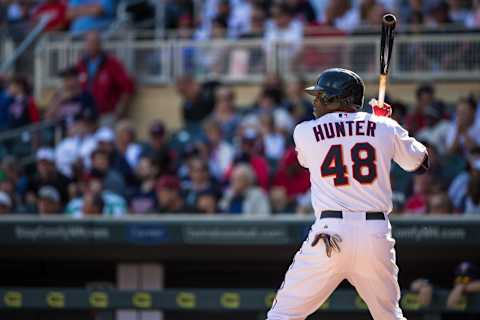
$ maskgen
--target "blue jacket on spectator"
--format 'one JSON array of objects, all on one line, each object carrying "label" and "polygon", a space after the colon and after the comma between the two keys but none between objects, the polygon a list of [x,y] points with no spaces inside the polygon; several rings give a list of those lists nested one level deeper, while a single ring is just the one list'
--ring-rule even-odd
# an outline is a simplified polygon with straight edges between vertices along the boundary
[{"label": "blue jacket on spectator", "polygon": [[2,130],[7,129],[9,121],[9,106],[12,102],[12,98],[7,94],[5,90],[1,89],[3,90],[0,90],[0,130]]},{"label": "blue jacket on spectator", "polygon": [[77,35],[86,32],[95,30],[99,31],[107,29],[112,22],[113,22],[115,18],[118,1],[116,0],[69,0],[68,4],[70,9],[75,9],[75,7],[86,5],[94,5],[99,4],[102,8],[103,14],[99,16],[81,16],[74,18],[71,24],[70,29],[72,33]]}]

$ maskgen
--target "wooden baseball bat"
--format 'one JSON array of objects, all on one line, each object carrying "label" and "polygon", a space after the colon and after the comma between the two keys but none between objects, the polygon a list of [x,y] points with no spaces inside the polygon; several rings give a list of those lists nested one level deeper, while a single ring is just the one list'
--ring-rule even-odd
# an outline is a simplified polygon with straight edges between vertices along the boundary
[{"label": "wooden baseball bat", "polygon": [[396,26],[396,17],[392,14],[385,14],[382,19],[381,39],[380,50],[380,74],[379,83],[378,106],[383,107],[384,102],[387,83],[387,78],[389,71],[391,56],[392,56],[394,36],[394,30]]}]

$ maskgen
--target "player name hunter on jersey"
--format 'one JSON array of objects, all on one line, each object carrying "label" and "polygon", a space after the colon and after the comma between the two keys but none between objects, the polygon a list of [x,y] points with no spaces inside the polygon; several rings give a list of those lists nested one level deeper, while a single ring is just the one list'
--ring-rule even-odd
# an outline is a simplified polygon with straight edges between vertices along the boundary
[{"label": "player name hunter on jersey", "polygon": [[325,123],[321,123],[313,127],[313,132],[317,142],[324,141],[322,140],[329,139],[350,136],[366,136],[375,137],[376,123],[372,121],[366,120],[362,120],[358,121],[332,122]]}]

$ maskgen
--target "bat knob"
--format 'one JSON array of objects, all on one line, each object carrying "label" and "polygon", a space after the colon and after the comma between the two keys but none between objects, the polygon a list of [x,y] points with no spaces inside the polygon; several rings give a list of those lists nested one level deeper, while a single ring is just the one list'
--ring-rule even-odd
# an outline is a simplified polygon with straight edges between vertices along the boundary
[{"label": "bat knob", "polygon": [[382,23],[387,26],[394,28],[395,28],[397,20],[395,16],[392,14],[385,14],[382,19]]}]

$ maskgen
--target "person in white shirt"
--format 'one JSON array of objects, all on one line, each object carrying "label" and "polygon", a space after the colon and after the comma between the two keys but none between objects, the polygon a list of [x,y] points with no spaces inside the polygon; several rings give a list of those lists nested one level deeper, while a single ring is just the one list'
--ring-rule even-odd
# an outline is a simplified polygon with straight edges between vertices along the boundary
[{"label": "person in white shirt", "polygon": [[70,178],[74,177],[74,167],[77,165],[83,166],[83,159],[90,159],[90,154],[95,148],[96,143],[95,136],[96,126],[97,120],[95,116],[86,111],[76,115],[73,123],[69,131],[69,135],[58,144],[55,149],[55,160],[56,166],[61,173]]},{"label": "person in white shirt", "polygon": [[267,21],[264,39],[266,46],[266,50],[269,51],[273,50],[275,44],[280,44],[284,46],[290,62],[295,58],[302,48],[303,36],[303,24],[298,20],[294,19],[292,12],[289,11],[289,7],[284,4],[279,4],[272,7],[272,20]]},{"label": "person in white shirt", "polygon": [[326,10],[325,17],[325,23],[348,33],[351,32],[360,25],[360,14],[359,9],[353,6],[351,0],[336,0],[330,2]]}]

